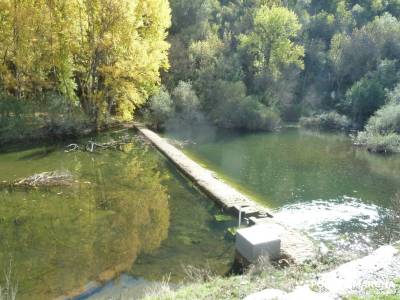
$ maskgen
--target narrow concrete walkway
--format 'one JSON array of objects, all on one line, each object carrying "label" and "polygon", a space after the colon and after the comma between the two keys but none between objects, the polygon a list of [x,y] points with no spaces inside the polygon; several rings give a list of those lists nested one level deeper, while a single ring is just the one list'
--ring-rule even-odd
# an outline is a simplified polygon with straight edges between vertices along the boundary
[{"label": "narrow concrete walkway", "polygon": [[192,160],[181,151],[172,145],[165,139],[161,137],[141,124],[135,123],[134,125],[141,134],[146,138],[186,176],[202,191],[229,213],[238,216],[240,210],[243,217],[249,218],[252,225],[261,223],[270,225],[272,232],[276,233],[280,236],[282,243],[282,251],[297,263],[302,263],[307,260],[312,260],[315,256],[315,247],[313,243],[306,235],[285,226],[274,221],[271,214],[268,209],[260,205],[238,191],[218,178],[215,173],[201,166]]},{"label": "narrow concrete walkway", "polygon": [[267,209],[256,203],[221,180],[217,178],[216,174],[198,164],[185,155],[182,151],[173,146],[165,139],[154,132],[139,124],[135,124],[136,127],[142,135],[143,135],[161,152],[185,175],[192,181],[205,193],[225,209],[235,213],[239,215],[239,208],[246,217],[250,217],[254,216],[259,217],[270,217],[272,216]]}]

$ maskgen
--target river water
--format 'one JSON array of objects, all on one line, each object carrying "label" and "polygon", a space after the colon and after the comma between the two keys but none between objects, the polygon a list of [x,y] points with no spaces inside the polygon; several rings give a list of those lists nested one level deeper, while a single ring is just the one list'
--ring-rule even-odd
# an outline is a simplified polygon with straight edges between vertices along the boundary
[{"label": "river water", "polygon": [[[141,142],[132,131],[109,132],[93,138],[96,142],[115,140],[127,135],[132,141],[117,150],[102,150],[92,153],[81,151],[65,153],[65,144],[19,148],[0,153],[0,181],[10,181],[43,172],[56,171],[69,172],[73,177],[72,185],[47,188],[25,189],[0,188],[0,285],[4,285],[3,271],[8,270],[11,263],[13,283],[18,283],[18,299],[51,299],[82,287],[92,280],[108,280],[121,272],[138,281],[158,282],[168,277],[171,283],[178,283],[185,277],[184,266],[190,265],[200,268],[208,268],[220,275],[229,271],[233,258],[233,239],[227,229],[237,223],[226,218],[218,218],[219,211],[214,204],[192,187],[157,151]],[[77,143],[84,145],[88,140],[81,140]]]},{"label": "river water", "polygon": [[216,130],[207,127],[206,130],[196,130],[189,134],[170,133],[169,137],[180,140],[186,153],[194,159],[217,173],[226,180],[261,203],[274,210],[275,218],[282,222],[304,231],[323,243],[336,253],[358,256],[367,253],[378,246],[400,238],[399,231],[399,223],[393,216],[394,210],[400,210],[400,198],[397,204],[393,205],[396,194],[400,192],[400,155],[386,156],[372,154],[353,146],[350,139],[344,135],[329,133],[319,133],[293,128],[287,128],[275,133],[250,133]]}]

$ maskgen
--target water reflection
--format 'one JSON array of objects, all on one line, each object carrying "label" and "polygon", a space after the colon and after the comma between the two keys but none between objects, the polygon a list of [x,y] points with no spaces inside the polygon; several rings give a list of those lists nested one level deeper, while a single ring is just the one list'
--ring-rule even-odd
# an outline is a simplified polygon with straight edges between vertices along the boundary
[{"label": "water reflection", "polygon": [[[82,152],[65,152],[62,146],[50,151],[45,147],[19,151],[10,151],[0,154],[0,181],[10,181],[39,173],[57,170],[71,172],[75,183],[68,187],[56,187],[49,189],[13,190],[0,190],[0,273],[13,257],[14,278],[19,282],[18,298],[23,299],[51,299],[70,291],[75,291],[92,280],[106,281],[118,273],[126,272],[134,277],[156,282],[161,281],[164,276],[170,275],[171,281],[179,283],[183,278],[182,266],[191,265],[201,268],[208,267],[217,274],[225,274],[230,268],[234,254],[234,246],[226,230],[233,225],[228,222],[217,222],[213,215],[221,213],[210,200],[191,186],[160,154],[136,140],[134,134],[129,133],[133,138],[132,143],[122,146],[121,151],[103,150],[94,153]],[[96,142],[106,142],[112,139],[118,140],[129,132],[109,133],[96,137]],[[79,143],[85,145],[87,141],[83,140]],[[0,286],[4,278],[0,275]]]},{"label": "water reflection", "polygon": [[[390,221],[393,210],[392,200],[400,186],[400,155],[378,156],[359,148],[353,147],[349,138],[344,135],[331,133],[321,133],[291,128],[277,133],[250,133],[221,131],[208,140],[197,143],[188,143],[185,150],[189,155],[248,193],[267,206],[278,210],[278,217],[294,226],[308,231],[319,240],[331,242],[332,247],[356,254],[364,253],[388,241],[387,232],[388,227],[395,227],[396,233],[400,227],[400,221],[397,225]],[[400,239],[399,233],[396,238]]]},{"label": "water reflection", "polygon": [[[39,189],[26,191],[18,190],[14,191],[4,190],[0,191],[0,270],[4,269],[12,256],[14,273],[19,282],[19,298],[32,299],[32,295],[37,299],[46,299],[57,296],[84,285],[90,280],[96,279],[105,281],[112,278],[117,273],[130,270],[138,255],[155,251],[168,236],[170,214],[167,191],[162,183],[164,175],[158,171],[156,159],[146,156],[146,150],[136,145],[126,145],[122,152],[109,151],[96,155],[80,152],[68,154],[63,160],[57,162],[59,154],[49,157],[47,162],[41,161],[49,167],[61,167],[72,172],[77,182],[72,188]],[[19,176],[32,174],[24,174],[22,169],[17,171]],[[1,167],[7,168],[5,162]],[[26,153],[21,156],[27,158]]]}]

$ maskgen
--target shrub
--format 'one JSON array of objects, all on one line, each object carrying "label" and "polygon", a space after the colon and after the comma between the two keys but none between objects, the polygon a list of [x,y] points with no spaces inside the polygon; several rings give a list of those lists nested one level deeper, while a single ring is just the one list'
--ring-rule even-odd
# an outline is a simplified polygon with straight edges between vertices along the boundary
[{"label": "shrub", "polygon": [[200,109],[200,103],[199,99],[196,94],[196,93],[193,89],[192,84],[188,82],[180,81],[177,87],[172,92],[175,109],[176,114],[182,119],[192,122],[198,118]]},{"label": "shrub", "polygon": [[173,102],[169,93],[163,86],[158,93],[150,98],[149,105],[149,109],[148,107],[149,112],[147,117],[150,123],[150,125],[158,129],[162,128],[167,120],[171,118],[174,114],[174,110]]},{"label": "shrub", "polygon": [[398,77],[394,61],[384,60],[379,65],[376,71],[370,72],[358,81],[346,92],[345,103],[345,108],[354,121],[359,127],[363,127],[367,121],[380,107],[384,105],[387,98],[386,95],[386,89],[392,89],[394,86]]},{"label": "shrub", "polygon": [[370,118],[366,126],[366,130],[370,132],[378,133],[383,135],[393,133],[400,134],[400,104],[388,104],[376,112],[376,114]]},{"label": "shrub", "polygon": [[362,131],[364,132],[359,132],[354,141],[355,145],[362,146],[372,152],[379,153],[389,153],[400,152],[400,135],[393,133],[388,134],[384,135],[377,133],[366,131]]},{"label": "shrub", "polygon": [[331,130],[335,131],[336,130],[346,130],[350,129],[351,125],[350,121],[347,117],[336,112],[332,111],[333,112],[324,113],[310,117],[302,117],[300,120],[300,125],[306,128],[322,130],[327,130],[327,131]]},{"label": "shrub", "polygon": [[394,89],[387,94],[388,100],[389,103],[396,104],[400,104],[400,83],[396,85]]},{"label": "shrub", "polygon": [[47,137],[57,138],[74,137],[82,135],[85,131],[91,127],[87,117],[80,108],[72,103],[66,98],[56,94],[46,94],[40,99],[33,101],[22,100],[11,96],[5,96],[3,93],[0,97],[0,142],[4,144],[22,141],[29,141],[41,139]]},{"label": "shrub", "polygon": [[370,118],[366,126],[365,131],[359,133],[355,139],[355,144],[365,146],[369,151],[381,153],[392,152],[400,152],[400,104],[390,103],[376,112],[375,115]]},{"label": "shrub", "polygon": [[266,130],[271,131],[276,129],[280,123],[280,118],[279,114],[258,101],[255,97],[250,96],[246,96],[246,90],[243,82],[235,82],[219,81],[216,85],[215,93],[216,105],[214,109],[210,113],[212,119],[218,126],[226,128],[246,129],[251,130]]}]

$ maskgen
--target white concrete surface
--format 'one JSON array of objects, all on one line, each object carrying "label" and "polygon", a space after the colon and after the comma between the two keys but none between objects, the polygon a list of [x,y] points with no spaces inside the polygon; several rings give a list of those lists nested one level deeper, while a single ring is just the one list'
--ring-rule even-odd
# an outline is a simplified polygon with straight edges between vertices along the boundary
[{"label": "white concrete surface", "polygon": [[274,229],[273,227],[266,225],[256,225],[251,227],[238,230],[236,236],[236,250],[245,258],[250,262],[254,262],[261,256],[268,256],[271,260],[275,260],[280,258],[281,254],[281,240],[278,233]]}]

